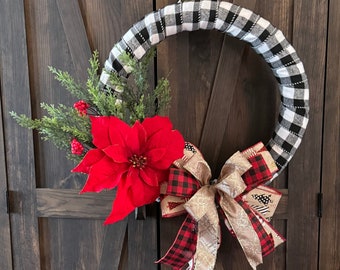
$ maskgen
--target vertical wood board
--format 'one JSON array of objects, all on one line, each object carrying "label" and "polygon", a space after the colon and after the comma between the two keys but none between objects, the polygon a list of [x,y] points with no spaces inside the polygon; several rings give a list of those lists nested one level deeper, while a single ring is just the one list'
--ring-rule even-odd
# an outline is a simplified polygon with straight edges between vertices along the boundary
[{"label": "vertical wood board", "polygon": [[18,126],[15,122],[9,115],[9,111],[14,111],[30,115],[30,98],[28,60],[26,42],[24,7],[23,1],[3,1],[0,2],[1,55],[1,67],[2,71],[1,84],[2,105],[5,142],[6,166],[8,185],[10,192],[11,211],[10,217],[12,248],[13,264],[13,269],[39,269],[40,265],[38,231],[38,227],[35,212],[35,177],[32,132]]},{"label": "vertical wood board", "polygon": [[323,136],[323,149],[322,174],[323,211],[320,226],[320,246],[319,269],[325,270],[340,269],[340,250],[339,246],[340,238],[340,219],[339,215],[340,201],[340,183],[339,179],[340,171],[340,80],[339,76],[340,62],[340,31],[339,33],[340,23],[338,19],[340,14],[340,5],[339,1],[331,0],[329,8],[328,40],[327,55],[326,77],[325,98]]},{"label": "vertical wood board", "polygon": [[[309,81],[310,89],[310,121],[300,147],[290,163],[288,170],[289,206],[288,228],[287,235],[287,269],[317,269],[318,259],[318,242],[319,220],[317,216],[317,195],[320,190],[321,156],[322,134],[322,125],[323,95],[325,67],[326,43],[327,21],[327,14],[328,10],[327,1],[305,1],[299,0],[294,2],[294,18],[292,43],[304,64]],[[313,42],[310,41],[312,36]]]},{"label": "vertical wood board", "polygon": [[[7,176],[6,164],[5,147],[3,123],[1,97],[0,95],[0,226],[0,243],[2,243],[0,247],[1,260],[0,261],[0,269],[5,269],[12,270],[12,257],[11,244],[10,229],[9,206],[7,201],[8,197]],[[0,52],[1,50],[0,59],[0,94],[2,87],[1,81],[2,75],[2,63],[1,59],[4,52],[0,41]],[[2,30],[0,27],[0,33]]]}]

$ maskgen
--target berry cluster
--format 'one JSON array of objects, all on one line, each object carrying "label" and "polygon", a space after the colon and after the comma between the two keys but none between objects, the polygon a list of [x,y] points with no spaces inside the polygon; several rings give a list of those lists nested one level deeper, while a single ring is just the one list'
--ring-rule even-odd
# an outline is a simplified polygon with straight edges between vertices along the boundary
[{"label": "berry cluster", "polygon": [[84,116],[87,115],[87,110],[90,106],[89,104],[82,100],[79,101],[75,103],[74,103],[73,107],[77,110],[80,116]]},{"label": "berry cluster", "polygon": [[83,153],[84,149],[83,145],[76,139],[73,139],[71,142],[71,153],[77,155],[81,155]]}]

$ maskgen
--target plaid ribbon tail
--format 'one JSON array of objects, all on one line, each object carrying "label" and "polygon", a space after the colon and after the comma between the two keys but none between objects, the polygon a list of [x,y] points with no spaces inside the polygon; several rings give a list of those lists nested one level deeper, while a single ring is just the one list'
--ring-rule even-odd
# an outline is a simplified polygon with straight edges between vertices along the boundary
[{"label": "plaid ribbon tail", "polygon": [[175,270],[179,270],[186,269],[187,265],[193,258],[196,251],[197,237],[197,222],[188,214],[182,225],[172,245],[165,255],[159,260],[155,263],[160,263],[171,266]]},{"label": "plaid ribbon tail", "polygon": [[263,257],[268,255],[269,254],[274,251],[275,247],[274,240],[272,235],[267,233],[267,232],[257,216],[248,204],[244,202],[241,198],[241,196],[240,196],[235,198],[235,199],[238,203],[244,210],[246,214],[247,214],[256,233],[257,234],[260,241],[261,246],[262,254]]}]

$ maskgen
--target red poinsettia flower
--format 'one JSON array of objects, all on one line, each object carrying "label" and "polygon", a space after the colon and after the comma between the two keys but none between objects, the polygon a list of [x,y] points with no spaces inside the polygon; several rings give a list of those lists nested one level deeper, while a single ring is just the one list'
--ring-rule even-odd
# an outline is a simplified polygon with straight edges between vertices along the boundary
[{"label": "red poinsettia flower", "polygon": [[103,116],[99,117],[90,117],[92,125],[93,144],[98,148],[88,151],[82,161],[73,170],[73,172],[82,172],[88,174],[88,178],[81,192],[99,192],[105,189],[111,189],[118,186],[117,194],[113,204],[112,210],[105,222],[106,225],[121,220],[137,207],[154,202],[160,194],[160,183],[167,180],[168,170],[172,163],[183,156],[184,140],[181,134],[177,131],[172,129],[172,125],[169,118],[157,116],[150,118],[146,118],[141,124],[138,120],[132,127],[127,124],[116,117],[110,116]]}]

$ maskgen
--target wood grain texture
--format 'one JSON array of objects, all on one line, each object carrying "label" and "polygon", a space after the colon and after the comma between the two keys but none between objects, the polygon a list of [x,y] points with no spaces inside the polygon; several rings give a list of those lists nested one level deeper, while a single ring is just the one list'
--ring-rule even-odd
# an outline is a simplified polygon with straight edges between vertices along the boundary
[{"label": "wood grain texture", "polygon": [[[0,243],[2,243],[0,247],[1,260],[0,261],[0,269],[5,269],[12,270],[12,251],[10,233],[10,221],[8,205],[7,200],[8,189],[7,184],[7,178],[6,161],[5,150],[4,131],[3,124],[1,96],[0,97]],[[1,66],[3,65],[2,60],[2,47],[0,42],[1,53],[0,56],[0,94],[2,87],[2,76],[3,78]],[[4,30],[0,26],[0,31]]]},{"label": "wood grain texture", "polygon": [[339,33],[340,23],[338,19],[340,14],[340,5],[339,1],[330,0],[329,9],[329,20],[326,75],[325,100],[324,116],[323,141],[322,181],[323,205],[323,211],[320,226],[320,252],[319,269],[331,270],[332,269],[340,269],[340,250],[339,246],[340,238],[340,219],[339,215],[340,201],[340,183],[339,179],[340,171],[340,82],[339,74],[340,64],[340,31]]},{"label": "wood grain texture", "polygon": [[103,243],[101,254],[99,266],[98,270],[117,269],[122,269],[118,267],[123,264],[122,259],[124,255],[125,250],[124,247],[124,243],[126,246],[127,238],[127,219],[126,219],[118,223],[105,227],[104,240],[104,245]]},{"label": "wood grain texture", "polygon": [[124,21],[121,17],[124,6],[122,1],[114,1],[108,0],[96,1],[78,0],[81,11],[90,46],[92,50],[98,50],[100,54],[100,60],[102,65],[108,56],[110,51],[113,46],[127,29],[122,29],[121,25]]},{"label": "wood grain texture", "polygon": [[112,202],[116,195],[116,190],[99,193],[89,193],[79,194],[79,189],[60,189],[40,188],[36,190],[37,196],[37,215],[40,217],[48,217],[71,218],[85,218],[104,219],[110,212],[112,206]]},{"label": "wood grain texture", "polygon": [[[302,143],[296,154],[290,164],[288,169],[289,203],[289,210],[287,234],[287,269],[317,269],[318,265],[318,242],[319,220],[317,216],[317,195],[320,190],[321,158],[322,136],[322,129],[323,93],[325,74],[326,39],[327,27],[327,19],[328,5],[327,1],[303,1],[299,0],[294,2],[294,20],[292,41],[295,48],[299,53],[300,57],[304,63],[310,86],[310,119],[308,127]],[[313,37],[314,42],[311,42],[311,37]]]},{"label": "wood grain texture", "polygon": [[9,111],[16,111],[30,115],[31,111],[29,100],[30,100],[28,61],[26,42],[25,20],[24,5],[23,1],[8,1],[2,0],[0,3],[0,25],[1,36],[0,40],[1,54],[1,96],[3,115],[3,120],[5,141],[6,167],[8,183],[8,187],[11,192],[11,208],[14,211],[10,213],[11,234],[13,265],[13,269],[40,269],[40,263],[38,229],[37,221],[35,213],[35,177],[32,132],[19,127],[9,115]]},{"label": "wood grain texture", "polygon": [[[69,45],[67,36],[71,36],[76,29],[69,27],[66,35],[64,29],[67,24],[67,14],[59,13],[58,5],[56,1],[48,1],[40,0],[36,1],[27,1],[26,7],[26,14],[27,44],[29,52],[29,63],[32,111],[32,117],[39,118],[47,113],[40,108],[40,103],[58,104],[60,103],[71,106],[77,99],[71,96],[54,78],[48,69],[48,65],[68,72],[77,79],[84,78],[86,71],[88,59],[78,59],[81,57],[75,57],[76,53],[71,53],[70,47],[79,46],[81,52],[81,47],[87,45]],[[85,180],[77,176],[71,175],[70,171],[75,164],[67,160],[64,152],[59,150],[50,142],[42,141],[39,136],[35,136],[36,183],[37,187],[57,187],[80,188]],[[77,74],[71,55],[85,65],[81,73]],[[69,15],[68,19],[72,19],[74,17]],[[78,14],[74,10],[73,14]],[[59,5],[63,5],[60,1]]]},{"label": "wood grain texture", "polygon": [[87,78],[87,73],[86,71],[89,66],[89,60],[92,54],[88,39],[80,8],[77,0],[57,0],[57,4],[61,20],[65,34],[71,58],[73,63],[76,76],[77,79],[83,82],[85,82]]},{"label": "wood grain texture", "polygon": [[158,252],[158,205],[156,204],[146,206],[146,220],[137,220],[133,214],[129,216],[128,221],[128,247],[127,245],[128,253],[128,267],[124,269],[133,270],[145,270],[143,269],[158,270],[158,265],[154,263],[157,260]]}]

